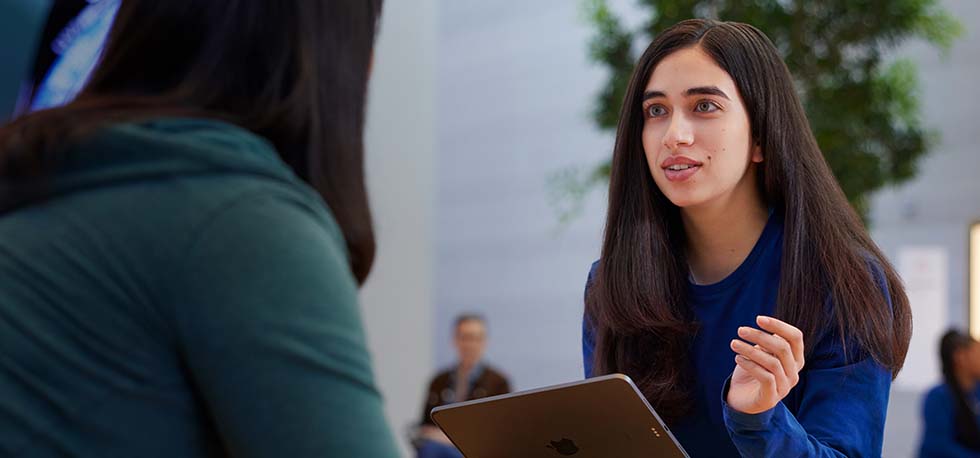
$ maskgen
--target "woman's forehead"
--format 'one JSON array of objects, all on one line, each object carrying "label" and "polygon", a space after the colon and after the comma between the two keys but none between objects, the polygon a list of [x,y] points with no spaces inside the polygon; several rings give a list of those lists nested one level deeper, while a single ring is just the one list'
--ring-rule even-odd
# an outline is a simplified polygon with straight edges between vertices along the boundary
[{"label": "woman's forehead", "polygon": [[699,87],[717,87],[730,96],[737,96],[736,86],[730,75],[723,69],[709,56],[699,48],[692,47],[679,50],[668,55],[658,63],[647,82],[644,92],[660,92],[669,97],[684,96],[689,89]]}]

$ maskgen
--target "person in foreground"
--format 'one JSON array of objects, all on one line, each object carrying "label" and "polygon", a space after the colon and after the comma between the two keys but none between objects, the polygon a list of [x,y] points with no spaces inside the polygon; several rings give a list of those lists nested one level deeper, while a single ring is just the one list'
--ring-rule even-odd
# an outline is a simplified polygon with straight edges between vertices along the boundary
[{"label": "person in foreground", "polygon": [[980,342],[957,330],[949,330],[941,338],[939,352],[943,378],[943,382],[930,390],[925,397],[923,404],[923,423],[924,427],[919,454],[919,458],[957,458],[980,457]]},{"label": "person in foreground", "polygon": [[381,0],[319,0],[202,2],[195,0],[123,0],[98,67],[76,99],[64,106],[27,115],[0,129],[0,349],[0,456],[151,457],[393,457],[398,455],[374,380],[357,303],[357,290],[371,268],[375,247],[364,184],[362,134],[368,78]]},{"label": "person in foreground", "polygon": [[626,92],[613,153],[607,218],[600,260],[592,266],[586,286],[583,337],[585,377],[614,373],[630,375],[692,457],[863,457],[880,456],[890,382],[903,365],[911,333],[911,312],[899,278],[867,233],[836,182],[817,145],[787,69],[767,36],[748,24],[687,19],[660,33],[640,58]]}]

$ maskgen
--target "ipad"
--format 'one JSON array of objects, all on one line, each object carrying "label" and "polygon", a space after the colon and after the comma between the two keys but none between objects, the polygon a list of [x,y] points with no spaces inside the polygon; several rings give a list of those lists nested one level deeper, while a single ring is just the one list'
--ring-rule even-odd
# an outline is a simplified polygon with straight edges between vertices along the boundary
[{"label": "ipad", "polygon": [[581,381],[442,406],[432,410],[431,417],[467,458],[548,458],[563,457],[586,458],[687,458],[687,454],[629,377],[621,374],[610,374]]}]

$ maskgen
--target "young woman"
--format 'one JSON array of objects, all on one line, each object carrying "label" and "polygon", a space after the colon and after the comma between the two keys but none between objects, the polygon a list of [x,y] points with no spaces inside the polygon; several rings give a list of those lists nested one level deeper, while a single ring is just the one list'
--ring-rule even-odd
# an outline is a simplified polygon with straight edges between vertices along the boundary
[{"label": "young woman", "polygon": [[608,211],[601,258],[593,267],[587,283],[583,344],[586,377],[617,372],[629,375],[668,423],[677,438],[693,457],[880,456],[889,385],[903,364],[911,332],[910,311],[900,281],[847,202],[815,142],[790,75],[772,43],[758,30],[746,24],[688,19],[661,33],[641,56],[628,87],[620,118],[612,164]]},{"label": "young woman", "polygon": [[942,368],[943,382],[929,391],[925,398],[923,406],[924,428],[919,458],[967,458],[980,456],[980,343],[965,334],[955,330],[949,330],[943,335],[940,342],[940,356]]},{"label": "young woman", "polygon": [[28,115],[0,129],[0,327],[0,456],[153,457],[383,457],[398,456],[375,385],[357,304],[357,289],[371,268],[375,247],[364,184],[362,135],[368,77],[381,0],[293,0],[269,1],[123,0],[99,64],[77,99],[65,106]]}]

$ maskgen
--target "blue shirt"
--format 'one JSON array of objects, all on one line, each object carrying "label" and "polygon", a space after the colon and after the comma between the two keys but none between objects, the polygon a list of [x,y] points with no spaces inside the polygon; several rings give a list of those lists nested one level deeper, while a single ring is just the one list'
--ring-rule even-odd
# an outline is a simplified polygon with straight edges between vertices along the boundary
[{"label": "blue shirt", "polygon": [[[689,285],[689,303],[700,327],[692,342],[689,356],[694,375],[692,409],[689,414],[670,425],[674,435],[692,457],[720,457],[739,456],[768,457],[881,456],[885,418],[892,372],[861,352],[850,349],[846,359],[839,334],[830,329],[818,342],[801,373],[799,382],[777,406],[763,413],[751,415],[735,411],[724,402],[726,383],[734,369],[734,355],[729,345],[740,326],[756,327],[755,320],[758,315],[773,315],[777,298],[781,265],[783,227],[781,218],[775,212],[770,217],[759,239],[750,254],[734,272],[720,282],[709,285]],[[583,357],[586,377],[592,376],[594,340],[587,316],[583,323]],[[880,271],[872,268],[880,288],[887,293],[887,286]],[[590,283],[598,263],[594,263],[589,276]]]},{"label": "blue shirt", "polygon": [[[972,450],[959,443],[956,438],[956,428],[955,424],[956,410],[956,405],[954,397],[948,386],[944,383],[933,388],[927,393],[923,405],[924,430],[919,454],[919,458],[973,458],[980,457],[980,450]],[[971,393],[967,394],[969,403],[977,404],[980,399],[980,384]],[[976,421],[980,422],[980,415]]]}]

